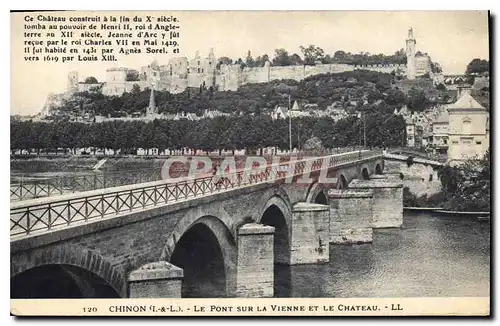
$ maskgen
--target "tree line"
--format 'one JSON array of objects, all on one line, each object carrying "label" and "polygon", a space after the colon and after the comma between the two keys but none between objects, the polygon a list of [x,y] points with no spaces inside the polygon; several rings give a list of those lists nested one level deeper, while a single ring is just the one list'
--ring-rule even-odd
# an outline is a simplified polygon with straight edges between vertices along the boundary
[{"label": "tree line", "polygon": [[270,61],[273,66],[309,65],[324,64],[334,64],[332,63],[359,65],[388,64],[406,64],[407,60],[404,49],[397,50],[394,54],[390,55],[381,54],[371,54],[367,52],[354,53],[339,50],[332,54],[328,54],[320,47],[313,45],[300,46],[301,54],[295,53],[291,53],[284,48],[280,48],[276,49],[272,57],[267,54],[259,55],[255,59],[249,49],[244,59],[240,58],[234,60],[225,56],[218,59],[218,68],[222,64],[240,64],[242,68],[263,67],[266,61]]},{"label": "tree line", "polygon": [[[53,122],[11,121],[11,150],[33,149],[39,152],[61,148],[70,149],[94,147],[100,149],[109,149],[129,151],[139,148],[175,149],[190,148],[209,151],[246,149],[250,151],[265,147],[275,147],[288,150],[289,144],[288,119],[273,120],[267,116],[242,116],[240,117],[220,117],[196,121],[182,120],[155,120],[150,122],[136,121],[112,121],[91,124],[64,122]],[[292,144],[294,148],[302,148],[306,141],[313,137],[319,138],[323,147],[327,148],[353,146],[363,144],[363,133],[365,128],[367,135],[367,146],[402,146],[405,138],[405,126],[402,117],[373,113],[368,113],[365,119],[350,117],[335,122],[330,118],[296,118],[292,120]]]}]

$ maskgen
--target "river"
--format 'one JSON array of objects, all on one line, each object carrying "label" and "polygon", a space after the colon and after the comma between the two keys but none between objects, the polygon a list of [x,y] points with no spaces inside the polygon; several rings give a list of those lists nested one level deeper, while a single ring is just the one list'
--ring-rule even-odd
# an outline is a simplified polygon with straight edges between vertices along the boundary
[{"label": "river", "polygon": [[[476,220],[471,217],[449,216],[440,216],[430,213],[405,212],[404,217],[404,224],[402,229],[382,229],[374,230],[373,243],[358,245],[330,245],[330,262],[326,264],[318,264],[291,266],[278,266],[275,270],[275,297],[383,297],[490,296],[490,223]],[[72,173],[87,170],[95,161],[90,162],[68,164],[55,161],[51,164],[31,161],[11,163],[12,175],[20,173],[31,175],[41,174],[58,175],[57,170]],[[128,162],[129,167],[110,165],[109,170],[124,170],[160,166],[160,161],[144,160],[139,165],[137,161]],[[209,296],[219,296],[214,291]],[[211,280],[216,283],[223,280]]]},{"label": "river", "polygon": [[490,222],[478,221],[470,217],[440,216],[429,214],[405,213],[403,229],[382,229],[374,230],[373,243],[358,245],[330,245],[330,262],[326,264],[302,265],[289,267],[281,266],[276,271],[276,297],[394,297],[489,296],[490,280]]}]

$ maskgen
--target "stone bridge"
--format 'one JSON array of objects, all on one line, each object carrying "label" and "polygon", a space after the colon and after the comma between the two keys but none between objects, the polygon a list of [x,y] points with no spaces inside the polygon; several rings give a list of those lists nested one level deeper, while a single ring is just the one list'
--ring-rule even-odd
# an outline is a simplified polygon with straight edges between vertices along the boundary
[{"label": "stone bridge", "polygon": [[173,184],[160,181],[16,202],[11,203],[11,298],[73,298],[142,297],[271,297],[275,294],[274,271],[276,265],[315,264],[329,261],[329,243],[338,244],[372,242],[372,229],[382,227],[402,227],[402,185],[399,179],[383,176],[384,160],[381,151],[361,151],[291,162],[289,173],[281,174],[276,169],[267,167],[245,174],[239,172],[224,179],[222,184],[214,183],[214,177],[185,180]]}]

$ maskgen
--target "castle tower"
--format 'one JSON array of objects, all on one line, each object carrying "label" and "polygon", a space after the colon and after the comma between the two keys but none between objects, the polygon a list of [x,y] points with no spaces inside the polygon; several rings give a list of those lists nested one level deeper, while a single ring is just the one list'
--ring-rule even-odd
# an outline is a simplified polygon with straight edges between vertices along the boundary
[{"label": "castle tower", "polygon": [[211,46],[208,58],[211,60],[215,61],[215,59],[214,50]]},{"label": "castle tower", "polygon": [[147,109],[146,112],[147,115],[157,114],[157,108],[155,104],[154,90],[153,86],[151,89],[150,96],[149,104]]},{"label": "castle tower", "polygon": [[77,71],[72,71],[68,73],[68,81],[67,90],[70,92],[76,92],[78,89],[78,80],[79,76]]},{"label": "castle tower", "polygon": [[411,27],[408,32],[408,37],[406,40],[406,45],[407,67],[407,79],[411,80],[415,79],[416,69],[415,59],[416,49],[416,41],[413,35],[413,30]]}]

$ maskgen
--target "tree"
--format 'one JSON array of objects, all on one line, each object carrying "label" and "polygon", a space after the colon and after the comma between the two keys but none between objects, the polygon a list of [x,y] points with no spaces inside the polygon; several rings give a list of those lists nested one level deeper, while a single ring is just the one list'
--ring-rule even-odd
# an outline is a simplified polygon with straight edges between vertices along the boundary
[{"label": "tree", "polygon": [[342,62],[346,60],[346,52],[342,51],[343,50],[339,50],[334,53],[334,55],[333,60],[336,61]]},{"label": "tree", "polygon": [[84,83],[87,84],[97,84],[98,82],[98,81],[95,77],[91,76],[86,78],[85,79]]},{"label": "tree", "polygon": [[439,83],[436,87],[436,89],[442,91],[446,91],[446,88],[444,84],[443,83]]},{"label": "tree", "polygon": [[250,50],[248,50],[247,55],[245,61],[246,66],[249,67],[254,67],[255,65],[255,61],[252,56]]},{"label": "tree", "polygon": [[422,111],[427,107],[428,103],[425,93],[422,89],[413,88],[409,90],[407,104],[409,108],[418,111]]},{"label": "tree", "polygon": [[262,55],[264,56],[259,56],[255,59],[254,66],[257,67],[261,67],[265,65],[265,62],[269,61],[269,56],[266,54]]},{"label": "tree", "polygon": [[303,64],[303,60],[302,59],[298,54],[294,53],[290,58],[291,63],[294,65],[301,65]]},{"label": "tree", "polygon": [[278,66],[287,66],[292,65],[292,62],[286,50],[282,48],[275,50],[275,56],[273,59],[273,65]]},{"label": "tree", "polygon": [[442,73],[442,69],[439,63],[435,62],[431,62],[431,71],[434,73]]},{"label": "tree", "polygon": [[311,151],[322,150],[323,148],[321,140],[317,137],[314,136],[314,137],[309,138],[304,144],[303,149],[306,150]]},{"label": "tree", "polygon": [[468,64],[466,69],[465,74],[479,74],[487,72],[489,72],[489,62],[486,60],[482,60],[478,58],[475,58]]},{"label": "tree", "polygon": [[302,51],[304,58],[304,63],[307,65],[315,65],[316,61],[321,61],[324,57],[324,50],[319,47],[317,47],[313,45],[309,45],[307,48],[303,46],[300,46],[300,50]]},{"label": "tree", "polygon": [[219,68],[220,70],[220,66],[223,64],[229,65],[233,63],[233,60],[227,57],[221,57],[221,59],[220,57],[216,66],[218,70]]},{"label": "tree", "polygon": [[442,194],[444,198],[442,205],[445,209],[449,209],[461,211],[490,211],[491,181],[491,172],[490,151],[488,150],[482,158],[475,157],[467,160],[459,166],[453,167],[447,165],[439,170],[438,174],[442,184]]},{"label": "tree", "polygon": [[141,92],[140,86],[138,84],[134,84],[131,91],[132,94],[139,95]]},{"label": "tree", "polygon": [[139,73],[138,71],[133,69],[128,69],[126,75],[126,81],[139,81]]}]

